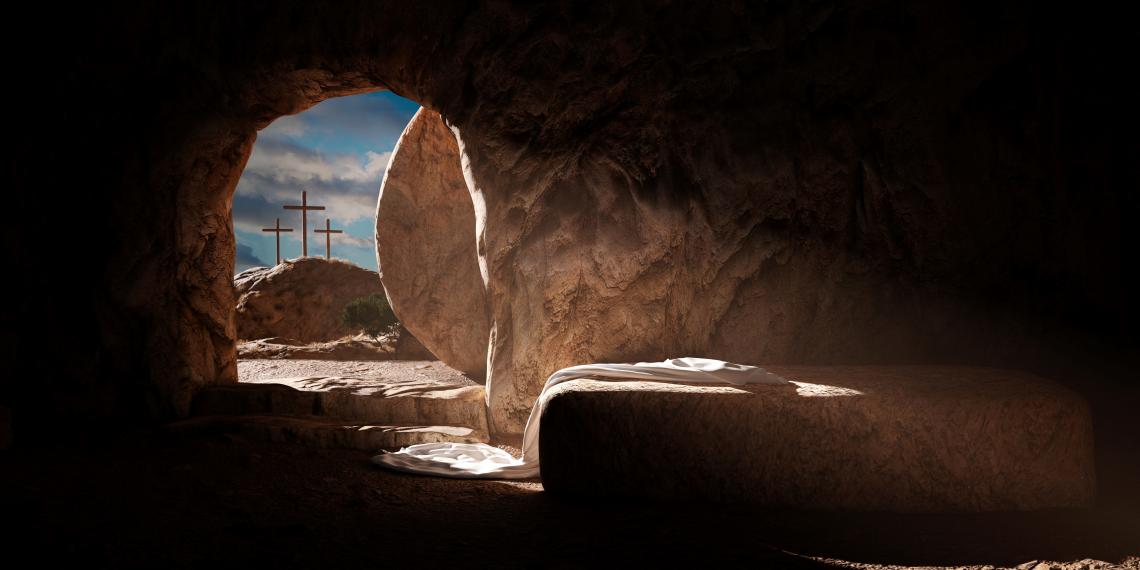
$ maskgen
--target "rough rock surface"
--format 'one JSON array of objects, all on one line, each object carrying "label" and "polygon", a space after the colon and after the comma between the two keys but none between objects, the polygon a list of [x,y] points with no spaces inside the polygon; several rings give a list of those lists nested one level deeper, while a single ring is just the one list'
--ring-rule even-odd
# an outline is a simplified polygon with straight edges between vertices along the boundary
[{"label": "rough rock surface", "polygon": [[768,368],[792,382],[790,386],[708,386],[645,382],[572,381],[554,387],[541,422],[541,470],[545,489],[588,496],[648,497],[675,500],[680,497],[750,502],[797,508],[880,510],[903,512],[980,512],[1092,506],[1095,496],[1092,419],[1083,398],[1055,383],[1026,373],[995,369],[948,367],[788,367]]},{"label": "rough rock surface", "polygon": [[278,378],[321,377],[341,377],[401,384],[420,382],[427,382],[435,385],[456,387],[478,385],[474,381],[439,361],[331,361],[315,360],[240,360],[238,364],[239,382],[262,382]]},{"label": "rough rock surface", "polygon": [[335,361],[386,360],[436,360],[435,356],[429,351],[409,332],[401,326],[393,332],[377,339],[364,334],[323,342],[306,343],[292,339],[276,337],[243,342],[238,345],[238,359],[313,359]]},{"label": "rough rock surface", "polygon": [[240,383],[212,388],[198,394],[192,407],[196,416],[292,416],[342,420],[362,424],[418,426],[455,426],[472,428],[482,434],[487,434],[483,387],[458,372],[437,361],[339,362],[292,360],[251,360],[239,362]]},{"label": "rough rock surface", "polygon": [[[393,358],[397,360],[434,360],[438,358],[430,351],[412,334],[401,324],[397,332]],[[482,378],[476,374],[476,378]]]},{"label": "rough rock surface", "polygon": [[438,358],[474,377],[482,379],[485,374],[489,327],[486,299],[476,251],[475,214],[460,163],[459,151],[455,138],[437,112],[421,109],[407,126],[396,147],[383,180],[377,205],[375,238],[379,271],[394,311],[403,325]]},{"label": "rough rock surface", "polygon": [[[239,343],[237,348],[239,360],[244,359],[309,359],[339,361],[389,360],[395,357],[393,345],[397,342],[389,338],[374,339],[364,334],[332,341],[309,343],[275,337]],[[422,357],[414,359],[422,360]]]},{"label": "rough rock surface", "polygon": [[[51,213],[52,234],[35,214],[0,229],[16,281],[8,358],[49,350],[56,365],[48,374],[34,358],[8,376],[0,400],[13,410],[16,434],[39,433],[73,413],[170,417],[185,414],[196,390],[235,381],[232,194],[259,128],[327,98],[387,88],[438,112],[454,127],[474,204],[492,321],[487,387],[497,430],[517,433],[546,374],[570,363],[696,355],[749,362],[986,364],[1055,372],[1087,393],[1101,393],[1100,411],[1129,410],[1140,305],[1125,260],[1138,249],[1137,86],[1128,81],[1134,20],[1111,6],[1088,8],[1015,1],[991,3],[904,3],[888,0],[844,0],[826,3],[537,2],[335,4],[202,2],[78,6],[59,19],[46,2],[30,7],[56,26],[57,61],[15,57],[10,75],[34,89],[5,92],[22,144],[10,163],[12,197],[14,210]],[[1135,456],[1136,422],[1124,412],[1105,434],[1119,433],[1116,457]],[[65,130],[78,152],[64,170],[48,152]],[[76,341],[66,350],[39,347],[66,321]],[[73,251],[80,235],[85,249],[66,264],[44,264],[50,252]],[[29,51],[20,36],[9,34],[9,54]],[[1116,480],[1134,489],[1140,462]]]},{"label": "rough rock surface", "polygon": [[286,261],[272,268],[257,268],[246,271],[235,277],[234,284],[237,292],[236,317],[238,338],[251,340],[272,337],[284,337],[306,342],[328,341],[359,333],[342,326],[342,310],[350,301],[376,293],[384,294],[383,286],[376,273],[341,260],[309,257]]}]

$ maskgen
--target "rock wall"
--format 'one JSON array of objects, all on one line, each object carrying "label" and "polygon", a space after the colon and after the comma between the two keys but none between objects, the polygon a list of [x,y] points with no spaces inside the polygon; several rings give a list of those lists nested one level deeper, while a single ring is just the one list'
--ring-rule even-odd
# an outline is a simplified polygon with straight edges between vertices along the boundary
[{"label": "rock wall", "polygon": [[475,215],[461,167],[458,147],[453,135],[437,113],[421,109],[410,122],[399,140],[384,177],[377,206],[375,240],[380,275],[394,311],[403,325],[433,353],[450,366],[476,378],[484,378],[489,328],[487,303],[476,250]]},{"label": "rock wall", "polygon": [[[1107,88],[1106,77],[1082,65],[1093,46],[1075,41],[1075,32],[1050,35],[1052,23],[1007,4],[986,12],[871,3],[817,8],[801,7],[702,11],[682,5],[660,10],[637,6],[606,10],[488,8],[466,20],[473,37],[462,60],[495,62],[470,68],[459,93],[435,100],[457,134],[478,219],[476,240],[485,272],[493,325],[488,390],[493,430],[518,433],[547,374],[573,363],[699,355],[745,362],[960,362],[1052,368],[1047,347],[1074,327],[1123,331],[1115,303],[1136,306],[1113,275],[1124,224],[1117,200],[1089,201],[1082,195],[1089,182],[1108,191],[1111,164],[1123,160],[1095,94]],[[1073,248],[1072,236],[1100,246]],[[507,22],[499,35],[489,31],[492,21]],[[655,24],[629,26],[649,16]]]},{"label": "rock wall", "polygon": [[[0,404],[12,408],[16,434],[39,408],[164,417],[184,413],[195,389],[235,380],[230,198],[259,127],[326,98],[388,87],[441,114],[452,125],[476,213],[476,246],[483,263],[491,328],[487,382],[494,430],[517,433],[537,388],[550,371],[570,363],[694,354],[752,362],[939,362],[1028,368],[1079,386],[1103,379],[1125,386],[1135,353],[1137,300],[1125,278],[1137,209],[1135,89],[1122,80],[1130,21],[1106,9],[1054,8],[1026,2],[945,5],[852,0],[824,5],[656,2],[394,3],[317,7],[301,2],[255,5],[214,2],[76,7],[57,19],[57,55],[18,56],[10,74],[26,87],[5,92],[25,148],[10,162],[20,219],[3,230],[19,296],[5,354],[13,362],[36,352],[36,342],[67,322],[76,340],[49,372],[30,364],[11,375],[41,382],[5,382]],[[58,147],[65,131],[75,152],[65,169],[41,149]],[[78,235],[83,249],[64,265],[43,262],[75,249]],[[9,54],[28,53],[15,36],[4,39]],[[89,290],[75,295],[76,275]],[[26,235],[43,237],[32,249]]]}]

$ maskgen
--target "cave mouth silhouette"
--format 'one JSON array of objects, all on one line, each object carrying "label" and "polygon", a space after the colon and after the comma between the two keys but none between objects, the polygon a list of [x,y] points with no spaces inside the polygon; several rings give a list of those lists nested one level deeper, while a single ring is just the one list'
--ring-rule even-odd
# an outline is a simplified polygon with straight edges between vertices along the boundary
[{"label": "cave mouth silhouette", "polygon": [[[365,268],[375,262],[384,286],[382,291],[401,323],[401,337],[415,335],[408,343],[397,342],[397,352],[413,356],[424,350],[399,350],[421,344],[445,363],[479,382],[485,377],[488,331],[484,273],[476,248],[478,237],[474,199],[461,164],[459,141],[439,113],[385,90],[328,100],[300,113],[279,119],[259,133],[258,141],[235,192],[234,220],[240,239],[239,252],[268,254],[276,259],[279,247],[295,253],[306,214],[315,222],[323,215],[346,219],[345,205],[350,199],[360,212],[367,205],[369,216],[351,225],[372,227],[365,247],[351,249],[352,261]],[[266,337],[290,337],[288,326],[302,324],[274,315],[279,309],[257,274],[240,275],[238,338],[252,340],[251,333]],[[269,201],[289,203],[290,226],[281,231],[280,205]],[[309,199],[308,205],[294,204],[297,193]],[[332,341],[307,333],[303,341]],[[358,249],[367,249],[368,262],[361,262]],[[298,208],[319,208],[299,216]],[[339,284],[359,279],[346,274]],[[322,211],[324,200],[335,204]],[[251,230],[249,218],[259,216]],[[317,257],[316,243],[308,254]],[[301,266],[290,264],[296,274]],[[293,238],[281,245],[280,238]],[[299,304],[295,312],[306,312]]]},{"label": "cave mouth silhouette", "polygon": [[[714,322],[726,331],[714,339],[729,360],[803,362],[902,361],[1006,366],[1058,378],[1087,397],[1093,410],[1102,508],[1137,506],[1136,302],[1126,270],[1136,235],[1135,88],[1119,79],[1130,63],[1130,17],[1101,10],[1073,10],[1011,3],[900,6],[876,2],[697,6],[633,1],[613,4],[355,5],[313,7],[299,3],[75,6],[60,17],[54,6],[32,6],[59,33],[32,51],[17,34],[5,37],[22,88],[5,92],[22,143],[10,164],[13,207],[27,213],[4,230],[14,292],[4,346],[15,366],[3,384],[2,407],[11,410],[15,447],[49,448],[85,439],[90,460],[127,425],[148,425],[184,416],[203,387],[235,383],[232,194],[258,128],[322,100],[386,87],[439,111],[461,130],[478,182],[490,190],[489,219],[488,251],[496,378],[512,386],[497,402],[518,408],[532,378],[574,356],[609,361],[700,348]],[[1100,531],[1068,512],[1035,516],[1034,521],[1065,520],[1047,533],[1027,532],[1040,543]],[[596,261],[594,245],[610,247],[639,264],[601,263],[603,284],[572,260]],[[42,149],[58,148],[60,133],[71,133],[76,154],[66,168]],[[546,311],[597,323],[592,329],[549,327]],[[45,552],[58,545],[59,527],[26,528]],[[542,265],[568,267],[567,278],[535,284]],[[628,317],[629,298],[659,317],[647,324]],[[719,318],[718,304],[757,308],[736,320]],[[27,499],[15,497],[27,520],[66,520],[67,516],[37,518]],[[73,466],[56,461],[59,482],[75,484]],[[956,320],[955,298],[969,304],[971,319]],[[237,531],[267,537],[283,535],[239,524]],[[117,546],[78,535],[98,553]],[[125,457],[111,467],[146,471]],[[205,515],[200,530],[227,528]],[[505,529],[467,517],[468,527]],[[177,520],[167,511],[137,520]],[[47,490],[52,505],[73,505]],[[44,263],[63,251],[68,263]],[[36,487],[32,476],[14,490]]]}]

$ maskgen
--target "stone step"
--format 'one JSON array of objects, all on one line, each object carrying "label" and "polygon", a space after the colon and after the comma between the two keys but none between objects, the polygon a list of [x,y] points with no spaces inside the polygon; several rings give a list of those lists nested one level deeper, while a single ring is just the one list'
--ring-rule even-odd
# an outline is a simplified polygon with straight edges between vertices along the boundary
[{"label": "stone step", "polygon": [[314,447],[371,450],[394,450],[405,446],[422,443],[453,442],[469,443],[488,442],[488,437],[484,430],[458,426],[436,425],[396,425],[362,424],[325,417],[243,415],[239,416],[203,416],[168,424],[167,428],[173,432],[182,434],[225,433],[259,441],[298,443]]},{"label": "stone step", "polygon": [[337,418],[362,424],[467,426],[480,432],[486,432],[487,428],[483,387],[479,385],[444,384],[430,381],[398,381],[336,377],[263,379],[207,388],[197,394],[192,406],[192,416],[236,416],[245,415],[319,417]]}]

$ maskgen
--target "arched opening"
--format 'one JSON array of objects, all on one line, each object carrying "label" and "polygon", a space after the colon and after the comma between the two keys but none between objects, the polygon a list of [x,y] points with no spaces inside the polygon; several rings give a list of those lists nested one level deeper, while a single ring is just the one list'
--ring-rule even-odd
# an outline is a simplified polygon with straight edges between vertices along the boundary
[{"label": "arched opening", "polygon": [[280,117],[261,130],[234,192],[233,217],[236,246],[235,270],[239,273],[254,266],[270,266],[276,263],[276,235],[263,229],[273,227],[277,218],[291,231],[281,233],[283,259],[301,257],[301,211],[283,209],[284,205],[298,203],[302,192],[307,192],[312,204],[319,204],[322,210],[311,212],[308,221],[309,256],[322,257],[325,251],[325,239],[312,231],[322,229],[326,218],[345,233],[331,236],[335,248],[333,257],[346,260],[360,267],[376,271],[373,218],[377,192],[391,155],[404,128],[419,108],[419,104],[386,90],[328,99],[300,113]]},{"label": "arched opening", "polygon": [[[486,310],[475,248],[475,219],[454,136],[437,114],[386,90],[325,100],[298,114],[281,117],[262,129],[234,193],[236,317],[238,382],[245,390],[217,390],[199,395],[194,413],[224,422],[256,425],[261,431],[286,432],[319,442],[332,437],[342,444],[367,449],[440,441],[487,441],[482,386],[486,356]],[[250,412],[245,402],[265,395],[254,387],[277,390],[283,401],[255,411],[273,417],[272,421],[236,417],[235,412]],[[398,322],[352,318],[369,308],[375,313],[393,313]]]}]

